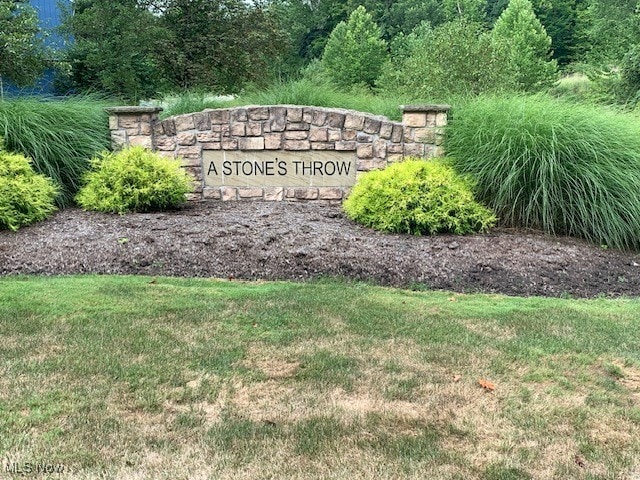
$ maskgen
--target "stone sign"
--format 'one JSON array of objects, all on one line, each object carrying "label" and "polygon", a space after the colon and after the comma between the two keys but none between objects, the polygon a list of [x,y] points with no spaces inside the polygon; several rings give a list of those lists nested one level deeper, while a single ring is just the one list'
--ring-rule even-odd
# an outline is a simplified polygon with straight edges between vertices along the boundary
[{"label": "stone sign", "polygon": [[352,187],[356,182],[356,155],[352,152],[316,151],[239,151],[209,150],[203,152],[203,159],[205,186],[212,187],[234,186],[239,187]]},{"label": "stone sign", "polygon": [[187,197],[192,200],[218,199],[223,201],[234,200],[298,201],[313,200],[335,202],[343,201],[356,183],[356,173],[385,168],[390,164],[408,158],[431,158],[443,155],[444,128],[447,124],[448,105],[409,105],[403,107],[403,122],[396,122],[388,118],[350,110],[294,105],[256,105],[207,110],[159,119],[160,107],[127,106],[109,108],[109,127],[114,148],[136,145],[152,149],[164,156],[179,159],[181,166],[193,177],[193,192]]}]

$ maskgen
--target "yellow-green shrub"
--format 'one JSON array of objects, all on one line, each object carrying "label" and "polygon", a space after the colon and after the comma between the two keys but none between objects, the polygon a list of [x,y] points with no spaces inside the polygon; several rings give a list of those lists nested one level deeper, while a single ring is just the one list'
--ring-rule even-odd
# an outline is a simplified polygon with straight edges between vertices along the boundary
[{"label": "yellow-green shrub", "polygon": [[21,226],[27,225],[44,219],[56,210],[54,203],[58,190],[51,179],[35,173],[29,161],[25,156],[6,152],[0,148],[0,228],[7,228],[15,231]]},{"label": "yellow-green shrub", "polygon": [[496,217],[489,209],[476,202],[473,196],[473,184],[469,177],[460,176],[451,168],[445,159],[435,160],[409,160],[392,165],[383,170],[369,172],[361,176],[343,206],[346,214],[352,219],[366,226],[383,231],[416,234],[454,233],[461,234],[486,231],[496,223]]},{"label": "yellow-green shrub", "polygon": [[83,186],[76,196],[76,200],[83,209],[105,212],[117,213],[154,211],[175,207],[184,202],[186,193],[192,190],[191,180],[186,172],[180,168],[179,162],[167,159],[153,152],[140,147],[128,147],[116,153],[104,152],[91,161],[92,169],[83,176]]}]

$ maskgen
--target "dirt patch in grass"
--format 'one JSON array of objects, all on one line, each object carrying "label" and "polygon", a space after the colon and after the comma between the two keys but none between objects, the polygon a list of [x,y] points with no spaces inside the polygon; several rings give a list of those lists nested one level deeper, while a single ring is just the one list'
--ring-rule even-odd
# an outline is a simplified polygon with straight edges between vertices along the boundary
[{"label": "dirt patch in grass", "polygon": [[305,280],[325,276],[334,276],[392,286],[443,289],[461,292],[494,292],[512,295],[569,296],[579,297],[640,295],[640,254],[612,250],[571,238],[547,236],[538,232],[497,229],[486,235],[455,236],[451,235],[419,236],[384,234],[357,225],[345,217],[339,206],[274,202],[204,202],[190,204],[179,210],[162,213],[115,215],[85,212],[72,208],[59,212],[50,219],[15,232],[0,231],[0,274],[74,274],[83,273],[160,275],[194,277],[211,277],[256,280]]}]

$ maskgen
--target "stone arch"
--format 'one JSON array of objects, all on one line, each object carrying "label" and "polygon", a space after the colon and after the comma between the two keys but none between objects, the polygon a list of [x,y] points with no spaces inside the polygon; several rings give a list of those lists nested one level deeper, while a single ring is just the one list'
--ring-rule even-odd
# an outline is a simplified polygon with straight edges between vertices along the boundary
[{"label": "stone arch", "polygon": [[385,117],[350,110],[288,105],[248,106],[208,110],[159,120],[160,107],[116,107],[108,109],[112,142],[115,148],[131,145],[142,145],[169,157],[181,159],[182,166],[194,176],[193,200],[206,199],[235,200],[248,199],[277,200],[305,200],[342,201],[360,172],[384,168],[389,164],[410,156],[428,158],[442,155],[443,128],[446,124],[449,107],[445,105],[416,105],[403,107],[403,122],[394,122]]}]

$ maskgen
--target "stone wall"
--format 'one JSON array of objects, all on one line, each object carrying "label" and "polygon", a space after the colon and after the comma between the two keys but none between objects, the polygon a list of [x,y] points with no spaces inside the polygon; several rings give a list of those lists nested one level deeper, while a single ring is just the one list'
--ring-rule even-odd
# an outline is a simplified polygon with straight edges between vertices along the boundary
[{"label": "stone wall", "polygon": [[272,178],[268,186],[250,184],[243,186],[216,185],[210,178],[207,182],[206,152],[232,152],[251,158],[252,152],[273,152],[274,158],[281,152],[297,152],[306,158],[321,157],[329,152],[341,152],[342,158],[351,158],[358,173],[381,168],[407,157],[431,158],[442,154],[443,127],[447,124],[448,105],[416,105],[403,107],[403,122],[393,122],[384,117],[340,109],[279,105],[275,106],[254,106],[209,110],[197,113],[176,116],[160,121],[158,116],[161,109],[157,107],[117,107],[108,109],[112,141],[115,148],[131,145],[139,145],[155,150],[168,157],[180,159],[183,167],[194,176],[193,200],[204,199],[234,200],[247,199],[280,200],[310,200],[341,201],[349,191],[350,185],[316,186],[311,179],[308,186],[289,186],[284,176],[281,185],[275,185]]}]

